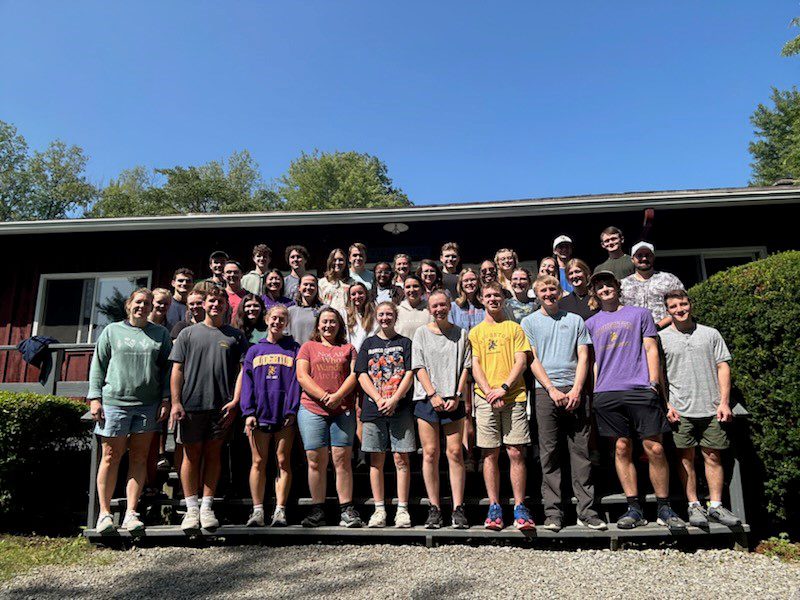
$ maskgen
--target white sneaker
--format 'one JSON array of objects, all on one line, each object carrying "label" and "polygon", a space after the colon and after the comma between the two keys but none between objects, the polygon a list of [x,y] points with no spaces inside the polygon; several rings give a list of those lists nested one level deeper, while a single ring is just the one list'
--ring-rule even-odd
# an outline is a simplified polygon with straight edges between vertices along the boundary
[{"label": "white sneaker", "polygon": [[370,519],[368,523],[368,528],[382,528],[386,526],[387,522],[387,512],[383,509],[376,509]]},{"label": "white sneaker", "polygon": [[265,521],[264,512],[261,508],[257,510],[254,510],[246,523],[246,527],[265,527]]},{"label": "white sneaker", "polygon": [[201,507],[199,516],[200,522],[202,528],[208,530],[213,530],[219,527],[220,524],[214,513],[213,509],[210,507],[207,508]]},{"label": "white sneaker", "polygon": [[181,523],[181,529],[184,531],[198,531],[200,528],[200,511],[199,507],[186,508],[188,509]]},{"label": "white sneaker", "polygon": [[98,518],[95,530],[102,535],[111,533],[116,530],[114,524],[112,515],[109,513],[101,513]]},{"label": "white sneaker", "polygon": [[132,534],[144,531],[145,527],[144,523],[140,520],[140,514],[129,510],[126,514],[121,527],[125,530]]},{"label": "white sneaker", "polygon": [[408,528],[412,527],[411,518],[407,508],[398,508],[395,517],[394,523],[396,528]]},{"label": "white sneaker", "polygon": [[287,527],[287,522],[286,513],[284,508],[276,508],[273,514],[271,524],[272,527]]}]

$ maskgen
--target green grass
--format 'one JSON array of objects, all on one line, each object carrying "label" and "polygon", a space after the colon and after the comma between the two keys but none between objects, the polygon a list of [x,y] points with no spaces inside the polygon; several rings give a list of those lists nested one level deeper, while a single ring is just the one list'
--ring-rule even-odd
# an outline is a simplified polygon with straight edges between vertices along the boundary
[{"label": "green grass", "polygon": [[761,542],[756,548],[756,552],[771,557],[777,557],[786,562],[795,562],[800,561],[800,543],[793,542],[789,539],[789,535],[785,533],[781,533],[778,537],[772,537]]},{"label": "green grass", "polygon": [[112,552],[97,549],[89,544],[84,538],[58,538],[0,535],[0,582],[5,581],[32,568],[50,565],[69,565],[81,563],[98,564],[109,564],[116,560]]}]

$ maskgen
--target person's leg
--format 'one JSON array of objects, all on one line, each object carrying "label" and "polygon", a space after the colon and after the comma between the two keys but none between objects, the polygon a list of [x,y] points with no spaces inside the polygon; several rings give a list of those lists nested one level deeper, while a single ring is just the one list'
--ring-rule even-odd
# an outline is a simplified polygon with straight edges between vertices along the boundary
[{"label": "person's leg", "polygon": [[[461,449],[461,441],[463,433],[465,419],[470,418],[469,416],[452,423],[448,423],[443,426],[446,442],[446,451],[449,469],[450,484],[454,507],[462,505],[464,501],[465,478],[466,478],[464,459]],[[437,432],[437,457],[438,455],[438,430]],[[437,485],[438,483],[438,469],[437,471]]]},{"label": "person's leg", "polygon": [[295,432],[293,425],[282,429],[273,435],[276,441],[276,452],[278,472],[275,483],[276,504],[279,506],[286,506],[290,492],[292,479],[291,462],[291,454]]},{"label": "person's leg", "polygon": [[183,443],[183,455],[180,472],[182,486],[185,498],[193,497],[196,498],[200,484],[200,472],[203,454],[203,442]]},{"label": "person's leg", "polygon": [[342,447],[333,446],[331,451],[336,477],[336,488],[340,504],[352,503],[353,484],[352,469],[352,446]]},{"label": "person's leg", "polygon": [[328,464],[328,447],[306,451],[306,455],[308,464],[308,483],[313,505],[314,504],[322,505],[325,501],[327,477],[326,476]]},{"label": "person's leg", "polygon": [[146,480],[150,457],[153,446],[153,440],[158,441],[154,432],[139,433],[130,435],[128,444],[129,456],[128,476],[126,493],[127,499],[127,511],[136,513],[138,506],[138,502],[143,490]]},{"label": "person's leg", "polygon": [[535,412],[538,430],[539,454],[542,473],[541,491],[545,517],[551,517],[562,518],[561,495],[561,473],[560,456],[558,444],[559,428],[558,408],[546,392],[542,388],[537,388],[535,394]]},{"label": "person's leg", "polygon": [[510,475],[515,507],[525,503],[526,478],[525,451],[524,446],[510,445],[505,447],[510,461]]},{"label": "person's leg", "polygon": [[[439,435],[439,425],[417,418],[419,436],[422,449],[422,467],[423,477],[429,502],[433,506],[440,507],[439,457],[440,452]],[[461,445],[461,437],[456,441],[458,445],[458,455],[462,456]]]},{"label": "person's leg", "polygon": [[203,498],[214,496],[221,472],[221,449],[225,439],[212,439],[203,444]]},{"label": "person's leg", "polygon": [[410,458],[409,453],[403,452],[393,452],[396,471],[397,483],[397,489],[398,501],[400,506],[407,506],[409,499],[411,478],[410,467]]},{"label": "person's leg", "polygon": [[695,449],[691,447],[689,448],[678,448],[678,452],[680,457],[680,463],[681,467],[679,471],[679,475],[684,487],[687,499],[690,503],[698,501],[696,486],[696,475],[694,463],[695,459]]},{"label": "person's leg", "polygon": [[595,495],[591,469],[591,462],[589,454],[590,434],[590,420],[588,410],[588,400],[584,398],[568,423],[567,429],[573,492],[577,500],[577,513],[579,518],[586,518],[598,515],[594,507]]},{"label": "person's leg", "polygon": [[254,506],[261,506],[263,509],[266,481],[266,472],[269,450],[272,434],[266,433],[256,428],[252,430],[249,436],[249,441],[251,452],[252,461],[249,476],[249,483],[252,501]]},{"label": "person's leg", "polygon": [[383,505],[385,501],[384,470],[385,458],[385,452],[369,452],[370,474],[370,481],[371,489],[376,506]]},{"label": "person's leg", "polygon": [[146,459],[146,486],[149,488],[155,488],[157,485],[157,467],[159,456],[160,441],[158,435],[153,435],[150,441],[150,445]]},{"label": "person's leg", "polygon": [[657,498],[667,498],[669,494],[669,469],[665,451],[662,442],[662,436],[660,435],[652,436],[643,439],[643,446],[648,459],[650,480]]},{"label": "person's leg", "polygon": [[703,447],[701,449],[704,462],[706,478],[709,488],[710,502],[721,502],[724,483],[724,470],[722,464],[721,450]]},{"label": "person's leg", "polygon": [[483,448],[482,452],[484,460],[483,465],[483,475],[488,497],[490,504],[499,504],[500,475],[498,463],[500,448]]},{"label": "person's leg", "polygon": [[638,497],[638,485],[635,467],[632,459],[633,443],[631,438],[623,437],[617,437],[615,444],[615,466],[619,481],[627,498]]},{"label": "person's leg", "polygon": [[100,513],[111,513],[111,508],[110,504],[116,486],[120,461],[126,450],[127,446],[127,435],[111,437],[101,437],[101,445],[102,455],[98,466],[97,479],[97,488],[99,501]]}]

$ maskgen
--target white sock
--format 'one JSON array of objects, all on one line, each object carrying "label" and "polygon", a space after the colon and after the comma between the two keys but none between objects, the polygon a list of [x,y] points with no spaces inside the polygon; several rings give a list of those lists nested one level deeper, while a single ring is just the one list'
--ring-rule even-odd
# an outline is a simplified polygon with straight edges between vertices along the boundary
[{"label": "white sock", "polygon": [[698,501],[693,501],[688,503],[689,508],[696,507],[700,507],[701,505],[702,504]]},{"label": "white sock", "polygon": [[259,511],[263,512],[263,504],[256,504],[254,505],[253,506],[253,510],[254,512]]},{"label": "white sock", "polygon": [[713,508],[718,508],[722,506],[722,503],[719,501],[711,501],[710,503],[710,507]]},{"label": "white sock", "polygon": [[213,496],[203,496],[201,506],[202,509],[206,509],[207,510],[212,508],[213,498]]},{"label": "white sock", "polygon": [[385,502],[375,502],[375,510],[378,511],[385,511]]},{"label": "white sock", "polygon": [[187,508],[198,508],[199,504],[198,503],[198,497],[197,495],[193,495],[191,496],[187,496],[185,499],[186,504]]},{"label": "white sock", "polygon": [[398,502],[398,510],[403,510],[407,511],[408,505],[408,503],[406,502]]},{"label": "white sock", "polygon": [[284,510],[285,512],[285,505],[276,504],[276,510]]}]

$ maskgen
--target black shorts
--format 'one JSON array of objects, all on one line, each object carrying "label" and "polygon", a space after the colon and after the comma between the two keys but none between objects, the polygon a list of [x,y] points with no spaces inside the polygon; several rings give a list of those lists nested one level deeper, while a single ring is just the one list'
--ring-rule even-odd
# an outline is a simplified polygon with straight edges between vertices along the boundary
[{"label": "black shorts", "polygon": [[187,444],[206,442],[221,439],[225,439],[230,430],[230,426],[226,428],[222,427],[220,422],[222,417],[221,411],[217,410],[210,411],[186,412],[184,418],[177,423],[176,443]]},{"label": "black shorts", "polygon": [[623,391],[595,392],[593,400],[593,409],[595,416],[599,435],[606,437],[645,438],[669,432],[671,429],[667,420],[663,403],[657,394],[652,389],[642,389]]},{"label": "black shorts", "polygon": [[435,411],[431,405],[430,400],[426,399],[422,399],[414,402],[414,416],[432,424],[446,424],[455,422],[465,417],[466,414],[463,401],[459,401],[455,409],[449,412],[445,411]]}]

